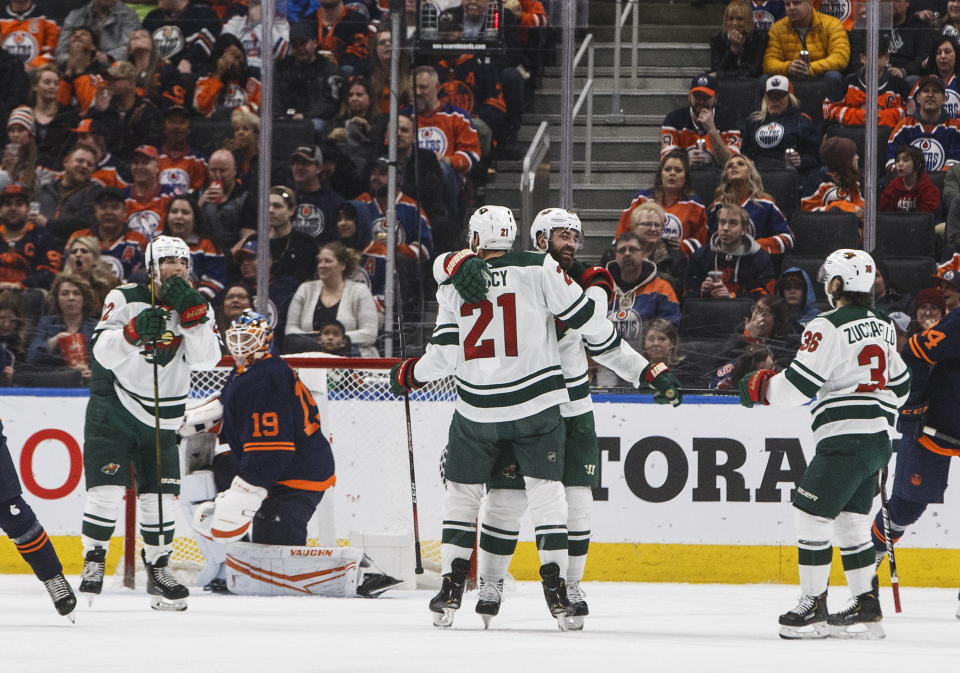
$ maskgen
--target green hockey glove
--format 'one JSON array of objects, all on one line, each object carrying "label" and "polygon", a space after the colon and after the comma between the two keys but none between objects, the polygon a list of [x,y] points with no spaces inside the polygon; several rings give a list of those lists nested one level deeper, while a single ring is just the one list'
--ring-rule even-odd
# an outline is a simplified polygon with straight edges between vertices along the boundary
[{"label": "green hockey glove", "polygon": [[657,404],[670,404],[675,407],[682,403],[682,394],[679,380],[671,373],[664,363],[649,364],[642,372],[642,378],[657,390],[653,398]]},{"label": "green hockey glove", "polygon": [[741,405],[751,408],[756,404],[766,405],[769,404],[766,394],[769,379],[776,375],[776,371],[768,369],[761,369],[750,373],[741,378],[738,383],[738,387]]},{"label": "green hockey glove", "polygon": [[208,305],[203,295],[193,288],[181,277],[175,275],[167,278],[160,289],[159,296],[160,301],[176,310],[180,316],[180,323],[183,328],[189,328],[205,322],[207,318]]},{"label": "green hockey glove", "polygon": [[422,386],[414,377],[414,367],[419,358],[408,358],[399,363],[395,364],[390,371],[389,383],[391,393],[399,397]]},{"label": "green hockey glove", "polygon": [[166,329],[166,320],[169,315],[168,311],[158,307],[144,309],[127,323],[123,330],[124,337],[131,345],[140,346],[151,342],[162,336]]},{"label": "green hockey glove", "polygon": [[486,264],[474,252],[467,250],[462,250],[458,252],[448,254],[443,263],[443,269],[450,279],[457,292],[466,303],[479,303],[485,299],[490,277]]}]

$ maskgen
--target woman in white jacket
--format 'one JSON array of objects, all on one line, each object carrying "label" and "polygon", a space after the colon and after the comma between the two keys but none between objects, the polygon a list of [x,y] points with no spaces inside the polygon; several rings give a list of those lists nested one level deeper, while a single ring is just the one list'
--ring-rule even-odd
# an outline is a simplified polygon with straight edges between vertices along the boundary
[{"label": "woman in white jacket", "polygon": [[[349,279],[357,269],[358,261],[357,253],[337,242],[331,242],[321,248],[317,258],[317,272],[318,280],[305,282],[299,286],[291,302],[287,316],[285,352],[301,352],[306,350],[304,337],[311,338],[316,342],[316,336],[324,324],[336,320],[344,325],[347,336],[363,357],[375,357],[379,355],[375,345],[379,323],[376,305],[367,284]],[[314,350],[321,350],[318,342]]]}]

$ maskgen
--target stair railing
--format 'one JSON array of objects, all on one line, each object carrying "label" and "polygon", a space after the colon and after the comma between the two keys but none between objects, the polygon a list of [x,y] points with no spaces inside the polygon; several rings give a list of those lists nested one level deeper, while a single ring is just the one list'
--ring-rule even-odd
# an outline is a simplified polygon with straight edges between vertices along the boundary
[{"label": "stair railing", "polygon": [[[592,178],[592,151],[594,114],[593,113],[593,95],[595,71],[595,52],[594,37],[592,33],[587,35],[580,47],[574,59],[574,72],[585,54],[587,55],[587,78],[573,107],[572,117],[575,121],[582,107],[586,104],[585,155],[585,179],[588,184]],[[562,83],[563,86],[572,86],[572,83]]]},{"label": "stair railing", "polygon": [[[534,215],[533,211],[534,191],[538,187],[536,179],[538,168],[545,158],[550,146],[549,123],[545,120],[540,123],[523,159],[519,185],[521,208],[521,234],[525,249],[529,249],[529,226],[532,222]],[[549,184],[549,172],[546,177]]]},{"label": "stair railing", "polygon": [[623,113],[621,103],[621,55],[622,39],[621,34],[628,18],[632,18],[631,74],[631,86],[635,91],[639,86],[638,72],[639,46],[639,12],[637,6],[639,0],[627,0],[626,7],[623,7],[623,0],[616,0],[614,34],[613,75],[613,92],[611,100],[611,115],[623,119]]}]

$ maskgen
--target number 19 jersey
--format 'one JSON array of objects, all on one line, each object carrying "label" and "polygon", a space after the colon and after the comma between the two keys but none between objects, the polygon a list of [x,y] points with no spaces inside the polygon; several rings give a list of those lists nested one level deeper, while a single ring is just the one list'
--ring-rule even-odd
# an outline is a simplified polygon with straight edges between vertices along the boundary
[{"label": "number 19 jersey", "polygon": [[848,305],[822,314],[807,324],[798,354],[781,376],[772,377],[767,392],[767,399],[772,406],[793,406],[815,396],[811,406],[812,426],[815,441],[853,434],[872,434],[885,430],[892,438],[898,436],[895,430],[897,411],[906,399],[910,389],[910,373],[896,349],[896,332],[893,323],[881,313],[870,308]]},{"label": "number 19 jersey", "polygon": [[476,422],[493,422],[517,420],[568,401],[558,350],[555,316],[571,329],[580,329],[594,317],[594,304],[548,254],[530,252],[510,252],[504,255],[487,260],[491,281],[485,301],[465,304],[449,281],[440,286],[437,295],[439,308],[436,328],[426,353],[415,366],[414,377],[420,381],[429,381],[451,373],[455,374],[458,395],[457,410],[463,417]]}]

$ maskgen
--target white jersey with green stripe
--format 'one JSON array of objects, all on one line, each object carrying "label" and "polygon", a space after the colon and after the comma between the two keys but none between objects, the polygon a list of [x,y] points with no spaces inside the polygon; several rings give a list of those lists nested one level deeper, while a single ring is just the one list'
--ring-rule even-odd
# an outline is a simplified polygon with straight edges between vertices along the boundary
[{"label": "white jersey with green stripe", "polygon": [[806,325],[800,348],[795,358],[783,372],[771,378],[767,388],[767,400],[773,406],[795,406],[815,397],[811,407],[813,433],[815,441],[853,434],[870,434],[885,431],[893,438],[899,436],[895,429],[897,411],[905,401],[910,389],[910,373],[896,349],[896,331],[892,322],[882,313],[870,308],[848,305],[821,314]]},{"label": "white jersey with green stripe", "polygon": [[452,374],[456,377],[458,396],[457,409],[465,418],[478,422],[495,422],[521,419],[569,400],[558,345],[555,318],[560,320],[565,328],[581,332],[599,353],[620,351],[621,342],[611,323],[549,255],[535,252],[510,252],[486,261],[492,276],[486,299],[480,303],[465,304],[450,282],[442,283],[437,293],[438,317],[431,343],[415,367],[414,379],[424,382]]},{"label": "white jersey with green stripe", "polygon": [[135,346],[128,342],[123,333],[126,324],[143,310],[151,307],[150,291],[145,285],[125,284],[111,290],[105,298],[103,312],[95,330],[92,344],[94,379],[91,384],[91,393],[96,394],[99,386],[112,385],[121,403],[136,419],[149,426],[154,426],[154,386],[153,361],[156,356],[160,425],[163,429],[177,429],[181,424],[190,384],[190,369],[213,369],[221,358],[220,341],[212,315],[206,322],[188,329],[181,328],[178,312],[163,305],[169,312],[164,333],[158,340],[155,354],[152,344]]}]

